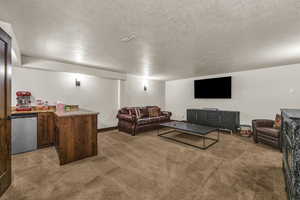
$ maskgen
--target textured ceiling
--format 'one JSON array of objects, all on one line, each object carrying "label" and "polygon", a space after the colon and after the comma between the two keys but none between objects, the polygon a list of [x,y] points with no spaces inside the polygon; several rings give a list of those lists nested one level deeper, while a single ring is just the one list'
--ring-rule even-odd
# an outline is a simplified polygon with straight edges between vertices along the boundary
[{"label": "textured ceiling", "polygon": [[0,0],[0,20],[6,21],[12,24],[20,46],[22,54],[37,57],[82,64],[117,71],[163,79],[172,79],[211,74],[246,70],[300,62],[300,0],[116,0],[110,1],[88,0]]}]

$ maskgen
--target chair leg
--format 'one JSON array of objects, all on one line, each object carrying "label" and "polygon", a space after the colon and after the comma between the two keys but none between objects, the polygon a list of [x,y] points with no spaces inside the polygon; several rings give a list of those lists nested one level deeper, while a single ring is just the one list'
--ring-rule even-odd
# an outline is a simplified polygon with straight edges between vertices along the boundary
[{"label": "chair leg", "polygon": [[135,136],[135,130],[132,130],[131,135],[134,136]]},{"label": "chair leg", "polygon": [[281,153],[283,152],[282,147],[279,143],[279,149]]},{"label": "chair leg", "polygon": [[256,137],[254,135],[253,139],[254,143],[258,143],[258,141]]}]

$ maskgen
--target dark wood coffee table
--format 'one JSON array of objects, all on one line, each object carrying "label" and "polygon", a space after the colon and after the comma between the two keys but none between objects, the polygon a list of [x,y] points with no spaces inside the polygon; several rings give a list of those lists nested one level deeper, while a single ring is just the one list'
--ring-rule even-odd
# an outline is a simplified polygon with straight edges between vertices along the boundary
[{"label": "dark wood coffee table", "polygon": [[[169,122],[160,124],[160,127],[163,127],[171,129],[163,132],[160,132],[160,128],[158,128],[158,136],[172,140],[181,143],[198,148],[204,150],[208,148],[213,145],[219,141],[219,128],[206,126],[183,122],[173,121],[175,122]],[[191,135],[198,136],[202,138],[203,142],[201,146],[194,145],[171,137],[165,136],[168,134],[173,132],[179,132],[185,134]],[[206,137],[209,134],[213,132],[217,132],[217,138]],[[206,144],[206,140],[214,141],[212,143]]]}]

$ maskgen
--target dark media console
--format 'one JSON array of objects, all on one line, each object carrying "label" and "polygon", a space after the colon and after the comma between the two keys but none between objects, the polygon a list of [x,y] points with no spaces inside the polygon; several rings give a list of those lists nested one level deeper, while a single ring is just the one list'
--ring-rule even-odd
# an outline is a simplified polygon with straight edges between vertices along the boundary
[{"label": "dark media console", "polygon": [[208,126],[215,127],[222,129],[226,129],[231,131],[233,132],[237,132],[237,130],[240,126],[240,112],[236,111],[224,111],[220,110],[200,109],[187,109],[187,121],[191,123]]}]

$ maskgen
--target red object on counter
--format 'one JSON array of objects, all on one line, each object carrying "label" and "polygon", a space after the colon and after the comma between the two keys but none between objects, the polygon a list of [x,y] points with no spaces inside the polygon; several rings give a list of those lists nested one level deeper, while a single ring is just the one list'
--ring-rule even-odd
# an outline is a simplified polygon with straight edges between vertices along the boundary
[{"label": "red object on counter", "polygon": [[28,107],[24,108],[16,108],[16,111],[31,111],[33,109],[31,107]]},{"label": "red object on counter", "polygon": [[16,97],[17,101],[17,106],[16,111],[31,111],[32,109],[30,103],[31,105],[31,92],[27,91],[18,91],[16,92],[17,98]]}]

